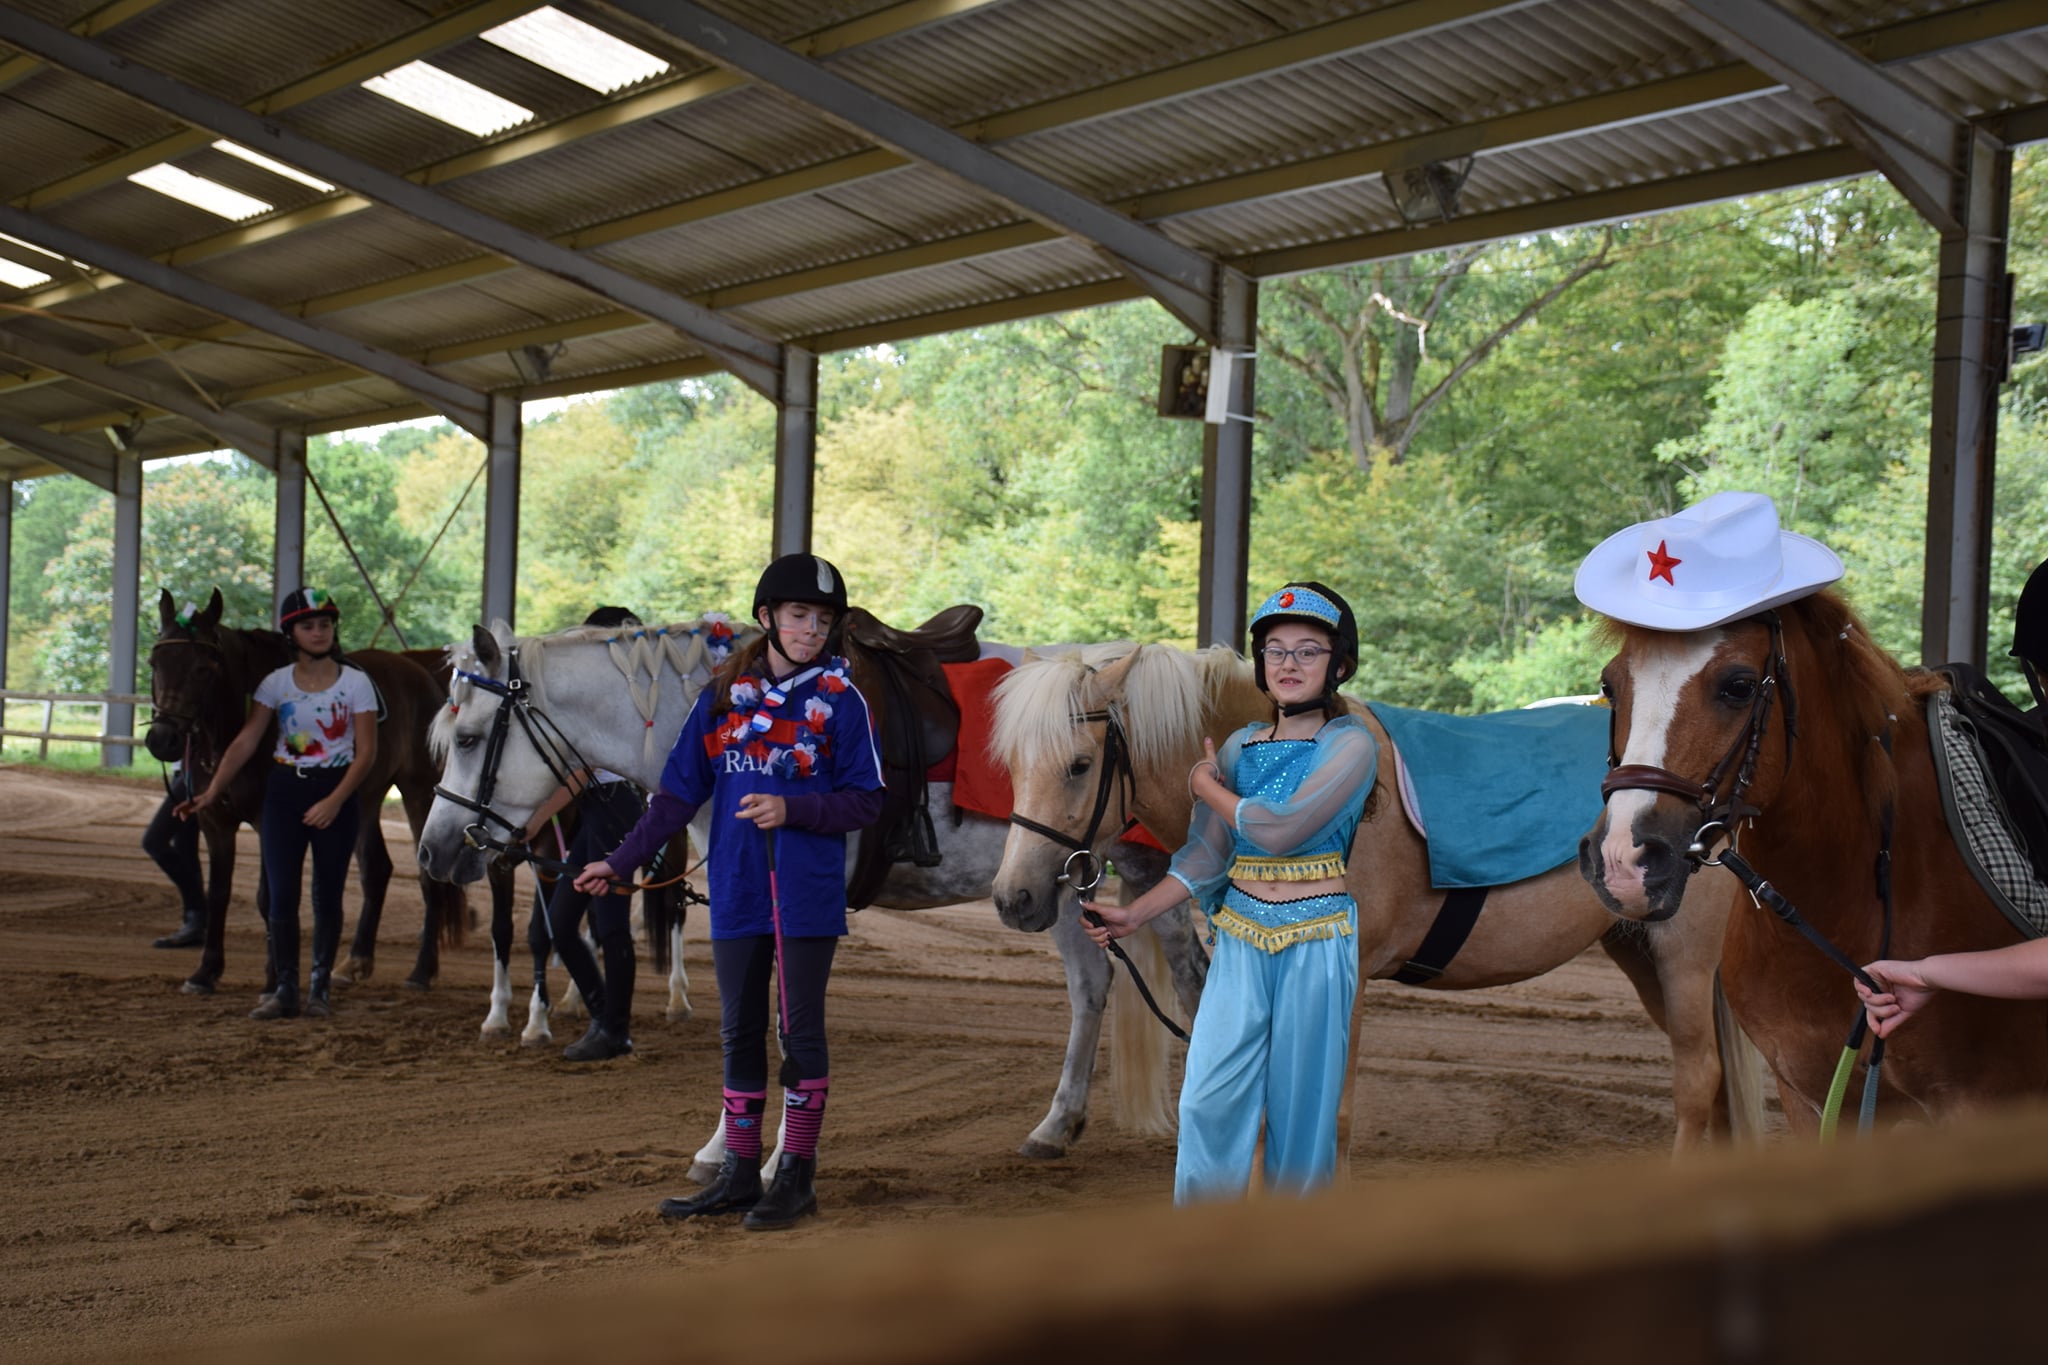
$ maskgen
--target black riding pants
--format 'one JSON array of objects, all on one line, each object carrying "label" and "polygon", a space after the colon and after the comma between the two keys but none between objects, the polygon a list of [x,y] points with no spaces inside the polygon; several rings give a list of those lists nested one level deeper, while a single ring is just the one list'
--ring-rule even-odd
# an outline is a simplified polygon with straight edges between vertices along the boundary
[{"label": "black riding pants", "polygon": [[199,853],[200,834],[197,820],[180,819],[173,813],[176,805],[189,798],[190,790],[186,774],[182,770],[170,779],[167,794],[148,824],[142,838],[142,848],[171,881],[179,893],[184,917],[189,920],[203,917],[206,909],[204,884]]},{"label": "black riding pants", "polygon": [[296,982],[299,958],[301,881],[308,849],[312,854],[313,971],[317,980],[324,981],[332,971],[342,931],[342,894],[360,823],[359,802],[349,799],[324,830],[303,823],[307,809],[336,790],[346,774],[346,768],[305,769],[274,765],[266,789],[260,843],[269,896],[268,922],[272,961],[280,984]]},{"label": "black riding pants", "polygon": [[[713,940],[713,957],[721,998],[725,1088],[744,1093],[759,1093],[767,1089],[766,1029],[771,1017],[780,1022],[781,1008],[772,980],[775,963],[775,940],[773,934]],[[839,938],[829,937],[784,937],[782,958],[789,1019],[784,1051],[799,1080],[816,1080],[830,1077],[825,1028],[825,993]]]},{"label": "black riding pants", "polygon": [[[575,982],[596,1021],[617,1037],[630,1037],[631,1006],[636,962],[630,927],[631,893],[626,891],[594,898],[573,888],[571,872],[556,880],[547,908],[547,921],[556,953]],[[607,783],[587,788],[576,800],[579,823],[565,859],[575,869],[604,858],[624,837],[641,815],[641,802],[626,783]],[[597,961],[579,932],[586,909],[604,962],[601,976]]]}]

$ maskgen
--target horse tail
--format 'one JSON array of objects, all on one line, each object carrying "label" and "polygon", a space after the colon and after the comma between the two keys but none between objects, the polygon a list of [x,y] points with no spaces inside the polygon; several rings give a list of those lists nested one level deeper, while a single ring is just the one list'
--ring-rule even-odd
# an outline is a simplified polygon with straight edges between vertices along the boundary
[{"label": "horse tail", "polygon": [[[671,932],[686,923],[688,902],[688,883],[676,882],[656,890],[641,892],[641,913],[653,966],[658,973],[666,975],[672,967]],[[689,869],[690,836],[684,831],[671,838],[661,851],[656,865],[647,870],[651,881],[664,881]]]},{"label": "horse tail", "polygon": [[1713,984],[1713,1012],[1731,1140],[1739,1145],[1752,1146],[1761,1145],[1764,1138],[1764,1104],[1762,1092],[1763,1057],[1760,1051],[1735,1020],[1717,970]]},{"label": "horse tail", "polygon": [[[1124,1131],[1155,1136],[1171,1134],[1175,1127],[1175,1115],[1168,1086],[1168,1033],[1147,1008],[1128,970],[1114,972],[1111,1054],[1115,1118]],[[1153,983],[1167,980],[1168,964],[1158,937],[1149,929],[1121,940],[1136,970]]]}]

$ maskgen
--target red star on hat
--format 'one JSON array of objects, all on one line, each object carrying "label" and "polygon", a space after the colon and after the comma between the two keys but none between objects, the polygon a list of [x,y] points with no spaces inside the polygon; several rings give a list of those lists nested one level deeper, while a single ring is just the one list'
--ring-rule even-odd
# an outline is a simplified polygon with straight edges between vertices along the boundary
[{"label": "red star on hat", "polygon": [[1653,581],[1660,578],[1675,587],[1675,580],[1671,570],[1684,561],[1668,554],[1665,541],[1661,540],[1655,551],[1647,553],[1651,563],[1649,579]]}]

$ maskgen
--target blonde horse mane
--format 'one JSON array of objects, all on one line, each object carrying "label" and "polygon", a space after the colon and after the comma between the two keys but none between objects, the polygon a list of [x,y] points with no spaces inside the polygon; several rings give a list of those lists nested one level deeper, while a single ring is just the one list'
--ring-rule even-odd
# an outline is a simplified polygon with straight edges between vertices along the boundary
[{"label": "blonde horse mane", "polygon": [[[701,669],[708,673],[724,655],[712,656],[712,626],[730,626],[730,618],[714,611],[689,621],[652,627],[577,626],[546,636],[513,637],[512,642],[536,705],[547,706],[546,660],[551,648],[602,643],[625,680],[637,712],[646,723],[644,743],[650,758],[655,741],[652,724],[659,699],[659,683],[668,668],[685,679]],[[475,697],[476,686],[460,673],[480,671],[472,642],[463,641],[450,645],[446,653],[456,673],[451,677],[448,700],[430,725],[429,744],[435,758],[445,761],[453,739],[457,714]],[[730,637],[731,648],[743,644],[747,631],[741,630]],[[496,622],[492,634],[499,635],[504,622]]]},{"label": "blonde horse mane", "polygon": [[[1106,706],[1119,720],[1136,764],[1147,767],[1201,740],[1217,694],[1234,678],[1250,682],[1251,666],[1229,649],[1218,645],[1191,652],[1167,645],[1117,642],[1041,657],[1029,656],[998,683],[990,747],[995,758],[1014,769],[1031,770],[1050,763],[1064,764],[1071,757],[1074,727],[1083,714]],[[1103,675],[1120,670],[1122,683],[1112,691],[1104,685]]]}]

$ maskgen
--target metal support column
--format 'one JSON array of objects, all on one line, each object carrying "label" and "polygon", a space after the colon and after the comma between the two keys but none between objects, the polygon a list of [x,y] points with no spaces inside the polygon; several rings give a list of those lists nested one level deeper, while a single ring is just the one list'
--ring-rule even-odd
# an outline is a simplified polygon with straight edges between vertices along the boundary
[{"label": "metal support column", "polygon": [[[1226,420],[1204,427],[1201,508],[1200,579],[1198,614],[1198,645],[1222,644],[1242,651],[1247,610],[1246,600],[1255,391],[1252,352],[1256,343],[1257,282],[1233,272],[1224,272],[1218,307],[1218,346],[1238,354],[1221,379],[1227,386]],[[1212,364],[1212,383],[1219,367]]]},{"label": "metal support column", "polygon": [[2002,142],[1979,130],[1972,130],[1952,196],[1961,230],[1943,233],[1940,246],[1933,382],[1922,631],[1923,662],[1966,661],[1982,667],[1986,660],[1998,392],[2003,374],[2008,323],[2004,293],[2009,229],[2012,153]]},{"label": "metal support column", "polygon": [[482,593],[482,622],[487,625],[500,620],[514,626],[515,616],[522,432],[520,396],[515,392],[489,394],[488,417],[489,442],[486,481],[485,545]]},{"label": "metal support column", "polygon": [[788,346],[777,408],[772,536],[774,557],[812,550],[817,433],[818,358],[814,352]]},{"label": "metal support column", "polygon": [[275,438],[274,559],[273,609],[280,607],[286,594],[304,586],[307,476],[305,434],[281,430]]},{"label": "metal support column", "polygon": [[0,477],[0,688],[7,687],[8,635],[10,627],[11,588],[12,516],[14,497],[14,481]]},{"label": "metal support column", "polygon": [[[108,691],[115,693],[135,693],[137,684],[139,591],[142,514],[142,465],[135,456],[120,452],[114,464],[114,522]],[[134,736],[134,707],[126,702],[107,706],[106,736]],[[102,767],[126,767],[132,764],[134,751],[126,746],[102,747]]]}]

